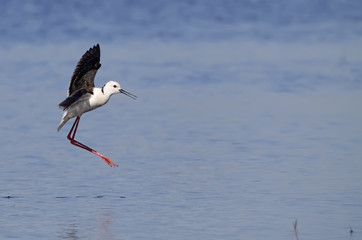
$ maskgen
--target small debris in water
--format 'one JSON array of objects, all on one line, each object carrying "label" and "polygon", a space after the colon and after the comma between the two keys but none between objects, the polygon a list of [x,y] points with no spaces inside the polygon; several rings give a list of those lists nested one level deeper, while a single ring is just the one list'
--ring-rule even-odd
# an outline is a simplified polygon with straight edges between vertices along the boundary
[{"label": "small debris in water", "polygon": [[350,230],[350,234],[352,234],[354,232],[350,224],[349,223]]}]

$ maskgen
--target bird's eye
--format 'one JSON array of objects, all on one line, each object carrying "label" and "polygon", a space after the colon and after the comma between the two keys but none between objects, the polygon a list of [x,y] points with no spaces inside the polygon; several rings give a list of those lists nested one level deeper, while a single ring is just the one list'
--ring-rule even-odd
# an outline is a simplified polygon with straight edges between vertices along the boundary
[{"label": "bird's eye", "polygon": [[112,86],[115,88],[118,86],[114,85]]}]

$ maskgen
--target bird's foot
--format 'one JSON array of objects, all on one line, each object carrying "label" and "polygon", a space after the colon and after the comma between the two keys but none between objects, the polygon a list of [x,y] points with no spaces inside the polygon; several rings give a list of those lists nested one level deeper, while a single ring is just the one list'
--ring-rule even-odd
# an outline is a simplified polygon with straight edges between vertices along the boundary
[{"label": "bird's foot", "polygon": [[91,152],[97,155],[103,159],[110,167],[118,167],[118,165],[107,157],[100,153],[92,149]]},{"label": "bird's foot", "polygon": [[118,165],[107,157],[106,157],[102,155],[101,158],[111,167],[118,167]]}]

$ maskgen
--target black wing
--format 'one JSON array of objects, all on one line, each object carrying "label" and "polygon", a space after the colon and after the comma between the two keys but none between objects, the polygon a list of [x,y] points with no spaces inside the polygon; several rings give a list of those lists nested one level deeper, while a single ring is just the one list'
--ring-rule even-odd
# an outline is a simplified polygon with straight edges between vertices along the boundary
[{"label": "black wing", "polygon": [[78,101],[81,97],[87,93],[87,90],[83,88],[74,92],[62,102],[58,105],[61,108],[63,108],[63,110],[67,109],[69,106]]},{"label": "black wing", "polygon": [[82,56],[77,65],[75,69],[71,78],[69,87],[68,92],[68,97],[78,90],[82,89],[86,89],[87,92],[93,94],[94,83],[94,79],[97,71],[101,66],[100,61],[100,48],[99,43],[91,48]]}]

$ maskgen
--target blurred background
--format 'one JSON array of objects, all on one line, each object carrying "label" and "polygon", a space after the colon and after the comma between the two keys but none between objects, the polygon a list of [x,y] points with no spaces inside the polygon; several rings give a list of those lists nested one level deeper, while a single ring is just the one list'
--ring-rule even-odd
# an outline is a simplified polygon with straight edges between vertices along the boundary
[{"label": "blurred background", "polygon": [[[0,239],[132,239],[296,239],[292,222],[297,219],[299,239],[360,239],[362,230],[362,111],[362,1],[325,0],[267,1],[262,0],[116,1],[39,1],[1,0],[0,28],[0,148],[2,152],[0,174],[0,207],[3,215],[0,221]],[[124,89],[138,96],[136,101],[121,95],[113,96],[106,106],[82,116],[76,139],[110,157],[120,168],[109,168],[100,158],[73,146],[65,139],[73,120],[67,123],[60,132],[55,131],[63,113],[57,106],[66,96],[69,80],[78,61],[85,51],[97,43],[101,46],[101,66],[94,82],[98,88],[110,80],[119,81]],[[355,232],[350,235],[350,225]]]}]

